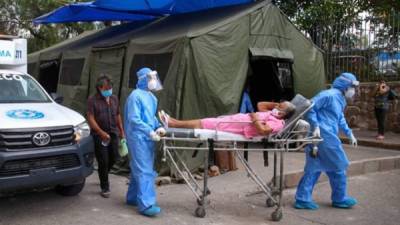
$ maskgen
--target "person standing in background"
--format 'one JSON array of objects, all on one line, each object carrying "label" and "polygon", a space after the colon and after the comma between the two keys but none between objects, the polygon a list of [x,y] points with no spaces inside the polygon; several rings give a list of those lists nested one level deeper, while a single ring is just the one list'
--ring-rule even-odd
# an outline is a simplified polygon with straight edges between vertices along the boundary
[{"label": "person standing in background", "polygon": [[389,107],[389,100],[393,100],[398,97],[397,93],[390,89],[390,88],[383,79],[376,86],[374,91],[372,92],[372,96],[370,97],[374,97],[375,105],[374,110],[375,108],[375,115],[377,122],[378,129],[378,133],[376,137],[377,140],[383,140],[384,138],[385,126],[386,117]]},{"label": "person standing in background", "polygon": [[253,113],[254,111],[254,110],[251,99],[250,98],[248,88],[245,90],[244,91],[242,97],[241,105],[240,108],[239,113]]},{"label": "person standing in background", "polygon": [[101,75],[96,82],[96,94],[89,97],[87,104],[87,116],[89,124],[91,128],[95,146],[95,156],[98,163],[98,173],[100,181],[101,193],[100,193],[102,197],[107,198],[110,196],[110,187],[108,174],[110,170],[119,157],[118,150],[119,142],[120,138],[125,138],[125,134],[123,129],[119,106],[118,98],[112,94],[112,83],[109,77],[105,75]]}]

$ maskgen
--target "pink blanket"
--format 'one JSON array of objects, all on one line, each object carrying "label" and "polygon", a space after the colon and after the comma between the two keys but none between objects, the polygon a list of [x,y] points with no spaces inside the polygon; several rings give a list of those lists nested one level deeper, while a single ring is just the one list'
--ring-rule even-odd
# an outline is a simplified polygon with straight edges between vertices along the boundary
[{"label": "pink blanket", "polygon": [[[244,135],[247,138],[255,137],[256,136],[260,136],[257,131],[251,119],[250,114],[244,114],[238,113],[238,114],[216,117],[218,118],[206,118],[201,120],[201,124],[203,129],[210,129],[222,131]],[[269,127],[273,130],[272,133],[275,133],[281,130],[284,126],[284,120],[275,118],[277,117],[272,116],[270,111],[266,112],[257,112],[258,119],[262,121],[264,124],[268,124]],[[246,123],[233,123],[235,122],[248,122]]]}]

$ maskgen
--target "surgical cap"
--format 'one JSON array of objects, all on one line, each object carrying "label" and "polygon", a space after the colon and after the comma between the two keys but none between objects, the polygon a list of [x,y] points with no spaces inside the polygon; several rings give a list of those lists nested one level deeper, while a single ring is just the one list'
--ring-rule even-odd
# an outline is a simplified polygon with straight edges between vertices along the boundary
[{"label": "surgical cap", "polygon": [[146,75],[152,71],[150,68],[145,67],[143,68],[142,68],[136,73],[137,77],[138,78],[136,87],[140,89],[147,90],[147,80]]},{"label": "surgical cap", "polygon": [[352,86],[358,86],[359,83],[356,78],[354,74],[346,72],[347,73],[343,73],[335,79],[332,86],[337,89],[344,91],[348,88]]}]

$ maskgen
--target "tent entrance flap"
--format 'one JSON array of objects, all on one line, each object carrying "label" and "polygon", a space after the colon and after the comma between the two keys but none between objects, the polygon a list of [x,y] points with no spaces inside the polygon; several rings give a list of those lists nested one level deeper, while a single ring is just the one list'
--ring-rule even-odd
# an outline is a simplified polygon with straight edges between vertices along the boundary
[{"label": "tent entrance flap", "polygon": [[268,58],[280,60],[289,61],[293,62],[294,58],[294,55],[292,51],[284,49],[270,48],[250,48],[250,52],[253,58]]},{"label": "tent entrance flap", "polygon": [[40,61],[38,81],[49,94],[57,92],[57,88],[58,84],[60,67],[60,62],[59,58],[54,60],[50,60]]},{"label": "tent entrance flap", "polygon": [[271,101],[278,102],[282,99],[283,89],[279,80],[278,75],[278,69],[275,61],[272,61],[265,58],[261,58],[259,59],[255,59],[250,61],[248,83],[249,87],[249,94],[252,101],[253,106],[256,110],[257,103],[263,101]]},{"label": "tent entrance flap", "polygon": [[291,100],[294,96],[294,87],[293,83],[292,62],[287,60],[280,59],[276,59],[269,57],[255,57],[250,57],[248,77],[247,85],[248,83],[249,94],[253,105],[256,109],[257,102],[264,101],[271,101],[278,102],[282,100]]}]

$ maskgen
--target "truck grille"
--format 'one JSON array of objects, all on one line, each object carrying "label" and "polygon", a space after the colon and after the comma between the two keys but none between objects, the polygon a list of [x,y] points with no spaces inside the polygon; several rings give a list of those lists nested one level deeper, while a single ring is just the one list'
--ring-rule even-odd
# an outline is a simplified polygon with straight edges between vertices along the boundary
[{"label": "truck grille", "polygon": [[14,151],[30,149],[35,149],[46,148],[56,146],[70,145],[73,144],[74,138],[74,130],[72,126],[66,126],[64,127],[35,128],[33,129],[14,129],[0,130],[0,150],[10,151]]},{"label": "truck grille", "polygon": [[66,155],[49,156],[36,158],[15,160],[5,162],[0,169],[0,177],[8,177],[21,175],[25,175],[29,174],[30,170],[49,168],[54,168],[57,170],[72,168],[80,166],[80,162],[79,157],[75,154],[64,154]]}]

